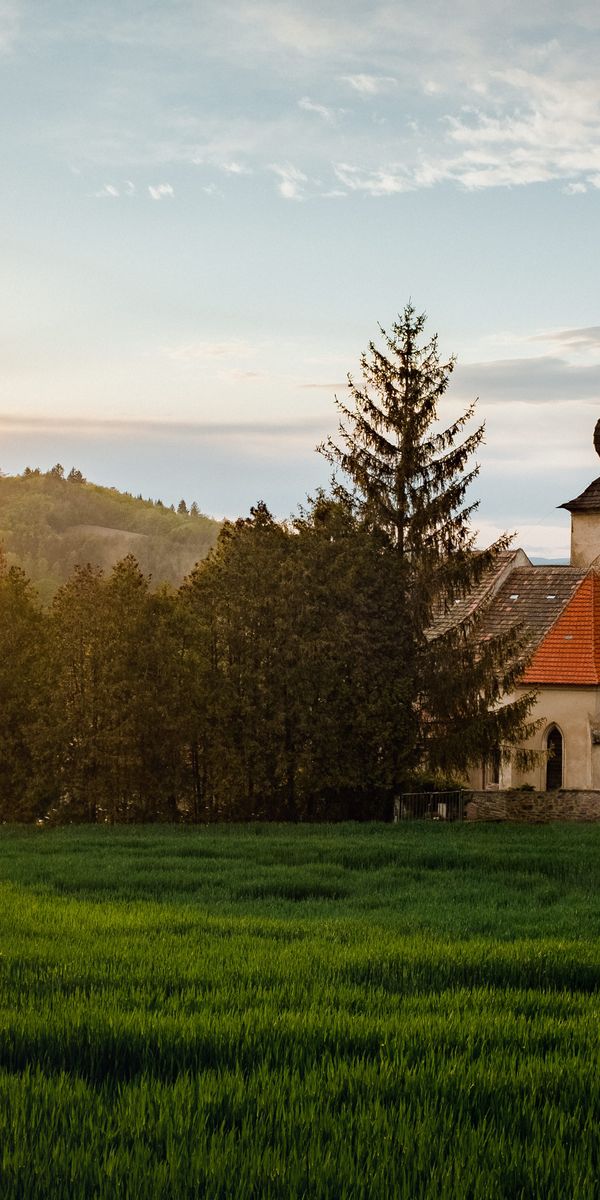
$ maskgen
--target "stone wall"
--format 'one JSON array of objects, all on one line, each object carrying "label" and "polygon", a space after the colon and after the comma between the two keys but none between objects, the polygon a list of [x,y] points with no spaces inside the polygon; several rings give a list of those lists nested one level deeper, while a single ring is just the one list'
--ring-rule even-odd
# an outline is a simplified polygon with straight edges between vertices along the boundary
[{"label": "stone wall", "polygon": [[466,819],[477,821],[504,821],[528,823],[546,823],[552,821],[600,821],[600,791],[569,790],[564,789],[556,792],[516,791],[473,791],[466,807]]}]

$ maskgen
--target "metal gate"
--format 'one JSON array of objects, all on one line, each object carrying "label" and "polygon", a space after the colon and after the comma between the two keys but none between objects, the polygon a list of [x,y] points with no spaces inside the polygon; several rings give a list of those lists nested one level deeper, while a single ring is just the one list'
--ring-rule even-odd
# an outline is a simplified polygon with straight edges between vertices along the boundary
[{"label": "metal gate", "polygon": [[440,791],[409,793],[404,793],[396,797],[394,801],[394,822],[413,820],[456,821],[463,821],[467,794],[466,790],[454,790],[452,791]]}]

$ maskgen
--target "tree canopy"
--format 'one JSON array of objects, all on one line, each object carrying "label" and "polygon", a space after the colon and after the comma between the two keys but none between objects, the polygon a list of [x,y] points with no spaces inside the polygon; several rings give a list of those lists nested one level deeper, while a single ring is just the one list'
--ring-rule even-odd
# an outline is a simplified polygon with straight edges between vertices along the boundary
[{"label": "tree canopy", "polygon": [[424,337],[425,318],[409,306],[360,359],[360,378],[349,377],[348,396],[339,401],[339,433],[321,448],[336,470],[329,491],[320,491],[287,523],[276,520],[261,501],[246,519],[224,522],[211,549],[215,528],[182,500],[176,512],[88,485],[76,468],[0,481],[5,494],[4,522],[31,562],[38,562],[49,540],[36,541],[42,528],[66,535],[76,511],[80,528],[90,527],[92,514],[128,523],[135,539],[163,527],[166,539],[193,551],[196,527],[205,553],[177,588],[153,588],[142,553],[124,553],[107,573],[91,559],[77,559],[45,611],[23,571],[3,561],[0,576],[0,817],[75,821],[370,818],[390,816],[395,796],[423,770],[455,774],[527,737],[533,696],[522,690],[508,703],[522,665],[518,630],[481,640],[477,613],[444,622],[437,636],[434,619],[473,589],[509,543],[505,536],[483,551],[476,550],[472,520],[477,507],[471,491],[479,470],[473,459],[485,432],[474,420],[474,406],[443,426],[438,415],[454,364],[439,357],[437,338]]}]

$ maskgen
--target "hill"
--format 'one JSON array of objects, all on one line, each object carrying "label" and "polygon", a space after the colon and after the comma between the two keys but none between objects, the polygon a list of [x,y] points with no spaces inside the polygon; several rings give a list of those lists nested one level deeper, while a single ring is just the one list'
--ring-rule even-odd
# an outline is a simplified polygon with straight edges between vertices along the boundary
[{"label": "hill", "polygon": [[47,473],[27,468],[23,475],[0,477],[0,535],[9,563],[21,566],[36,585],[43,599],[48,601],[77,564],[91,563],[109,570],[116,561],[130,553],[134,554],[144,572],[151,575],[154,583],[167,582],[177,585],[198,560],[206,556],[218,536],[220,523],[200,513],[194,504],[189,512],[182,501],[177,512],[158,501],[147,500],[88,482],[74,468],[66,478],[58,465]]}]

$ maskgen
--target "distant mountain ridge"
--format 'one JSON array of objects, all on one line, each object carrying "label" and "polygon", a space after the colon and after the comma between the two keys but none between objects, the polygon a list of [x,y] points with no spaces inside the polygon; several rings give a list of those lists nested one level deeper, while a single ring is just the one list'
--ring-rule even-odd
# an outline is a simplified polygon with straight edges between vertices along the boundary
[{"label": "distant mountain ridge", "polygon": [[48,601],[78,564],[92,563],[108,570],[120,559],[132,552],[145,573],[151,575],[154,584],[165,582],[177,585],[200,559],[204,558],[217,539],[221,523],[201,513],[195,503],[189,508],[182,500],[177,512],[158,501],[147,500],[89,482],[74,468],[67,477],[59,463],[50,472],[27,469],[22,475],[0,476],[0,539],[10,564],[20,565],[38,588],[43,599]]}]

